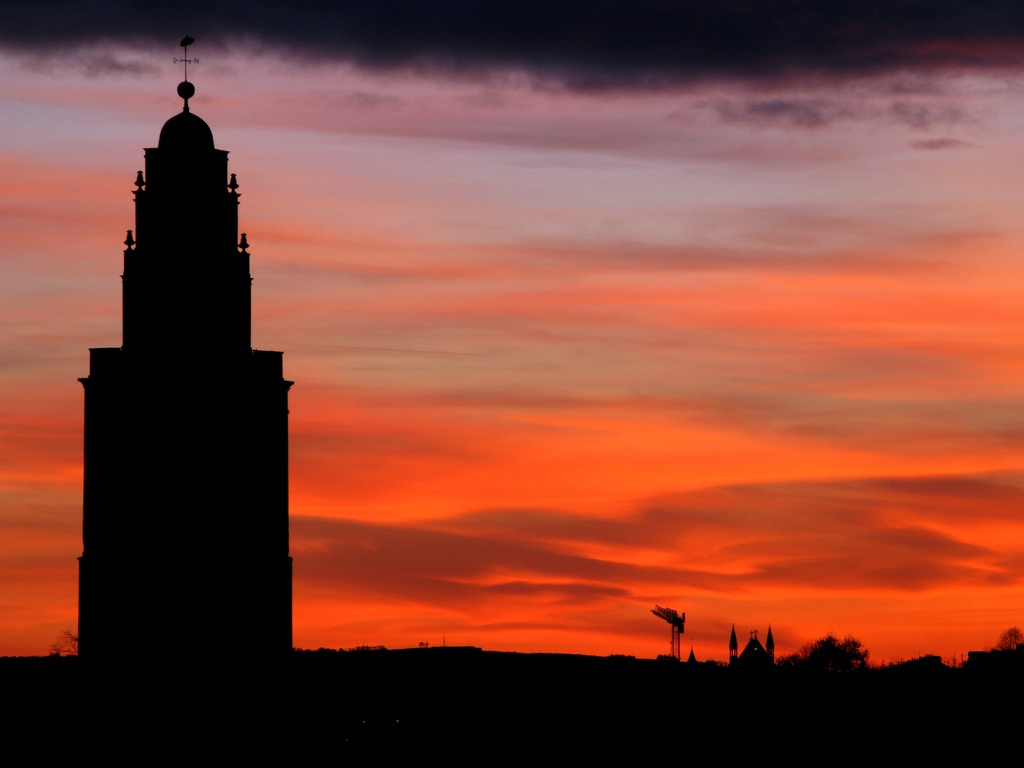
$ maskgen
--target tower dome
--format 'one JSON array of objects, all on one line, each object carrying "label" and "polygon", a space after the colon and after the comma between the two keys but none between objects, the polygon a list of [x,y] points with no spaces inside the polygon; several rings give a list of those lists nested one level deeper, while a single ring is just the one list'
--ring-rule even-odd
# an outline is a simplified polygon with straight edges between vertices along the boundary
[{"label": "tower dome", "polygon": [[168,120],[162,128],[159,137],[158,148],[176,152],[205,151],[215,149],[212,131],[206,122],[186,109]]},{"label": "tower dome", "polygon": [[183,152],[211,150],[215,148],[212,132],[208,125],[200,118],[192,114],[189,109],[188,101],[195,93],[195,86],[186,80],[179,84],[177,92],[184,101],[183,111],[166,122],[161,130],[157,147],[173,152]]}]

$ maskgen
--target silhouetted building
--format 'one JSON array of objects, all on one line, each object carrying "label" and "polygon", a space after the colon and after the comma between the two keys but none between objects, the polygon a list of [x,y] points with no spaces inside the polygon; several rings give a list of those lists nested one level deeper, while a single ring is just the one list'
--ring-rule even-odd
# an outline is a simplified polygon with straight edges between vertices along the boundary
[{"label": "silhouetted building", "polygon": [[128,232],[124,250],[122,347],[90,349],[90,374],[80,380],[85,388],[83,551],[80,561],[79,610],[80,655],[85,659],[148,655],[191,658],[206,654],[282,655],[292,650],[292,561],[289,555],[288,486],[288,391],[292,383],[283,379],[282,352],[252,350],[250,338],[251,281],[246,236],[238,237],[238,183],[227,171],[227,151],[216,149],[210,127],[188,109],[195,88],[186,81],[177,87],[185,108],[162,126],[157,147],[145,149],[145,173],[139,170],[135,183],[135,230]]},{"label": "silhouetted building", "polygon": [[973,674],[982,673],[991,673],[999,675],[1019,675],[1024,674],[1024,643],[1012,649],[981,651],[969,651],[965,667]]},{"label": "silhouetted building", "polygon": [[729,666],[745,669],[765,669],[773,666],[775,648],[774,641],[770,627],[766,639],[766,644],[762,645],[757,636],[758,630],[752,630],[747,644],[740,653],[739,649],[734,626],[733,626],[729,643]]}]

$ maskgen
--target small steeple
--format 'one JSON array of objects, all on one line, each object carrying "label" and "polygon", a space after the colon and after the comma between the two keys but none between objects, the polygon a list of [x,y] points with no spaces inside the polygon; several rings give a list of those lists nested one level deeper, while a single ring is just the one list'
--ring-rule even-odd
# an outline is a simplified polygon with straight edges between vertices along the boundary
[{"label": "small steeple", "polygon": [[735,627],[733,624],[729,644],[729,651],[730,663],[738,656],[738,643],[735,631]]},{"label": "small steeple", "polygon": [[766,638],[765,647],[766,652],[774,663],[775,653],[775,645],[770,624],[769,624]]}]

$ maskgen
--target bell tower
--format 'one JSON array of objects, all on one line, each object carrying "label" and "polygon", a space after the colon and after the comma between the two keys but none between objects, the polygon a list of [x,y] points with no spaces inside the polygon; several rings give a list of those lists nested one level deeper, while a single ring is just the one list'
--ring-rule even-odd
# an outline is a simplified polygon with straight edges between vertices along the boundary
[{"label": "bell tower", "polygon": [[283,353],[251,349],[251,260],[245,233],[238,235],[239,183],[228,171],[228,151],[216,149],[211,128],[188,107],[196,88],[186,80],[177,87],[184,108],[163,125],[156,148],[145,149],[145,168],[135,178],[135,227],[124,240],[122,347],[90,349],[90,374],[80,380],[85,390],[83,536],[79,588],[79,650],[83,659],[118,660],[150,655],[171,660],[244,655],[247,659],[282,657],[292,649],[292,560],[289,554],[288,503],[288,391],[293,383],[283,378]]}]

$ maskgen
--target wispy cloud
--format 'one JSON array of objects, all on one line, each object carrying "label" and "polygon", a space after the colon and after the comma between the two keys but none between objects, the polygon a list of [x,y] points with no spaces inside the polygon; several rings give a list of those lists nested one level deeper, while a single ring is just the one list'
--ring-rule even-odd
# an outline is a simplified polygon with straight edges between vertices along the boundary
[{"label": "wispy cloud", "polygon": [[[297,517],[296,550],[302,553],[303,578],[354,588],[440,601],[453,588],[467,605],[493,590],[560,593],[565,601],[580,601],[585,593],[597,599],[645,593],[657,585],[680,592],[696,589],[714,591],[784,589],[916,591],[998,580],[1007,583],[1021,581],[1011,566],[1024,554],[1008,542],[1004,547],[980,546],[971,540],[980,529],[1013,520],[1024,496],[1019,477],[943,476],[919,478],[875,478],[720,487],[639,503],[632,514],[613,519],[562,510],[496,509],[401,525]],[[941,520],[945,533],[933,527]]]},{"label": "wispy cloud", "polygon": [[959,149],[975,146],[968,142],[950,138],[936,138],[934,139],[917,140],[912,142],[912,146],[916,149],[931,150],[936,150]]},{"label": "wispy cloud", "polygon": [[711,103],[721,120],[727,123],[745,124],[757,127],[772,127],[810,129],[828,128],[838,123],[860,121],[888,121],[922,131],[976,122],[977,118],[969,114],[961,105],[953,103],[922,103],[903,100],[894,100],[887,103],[870,103],[863,101],[854,94],[847,101],[822,97],[779,96],[771,98],[754,98],[743,101],[735,99],[721,99]]}]

